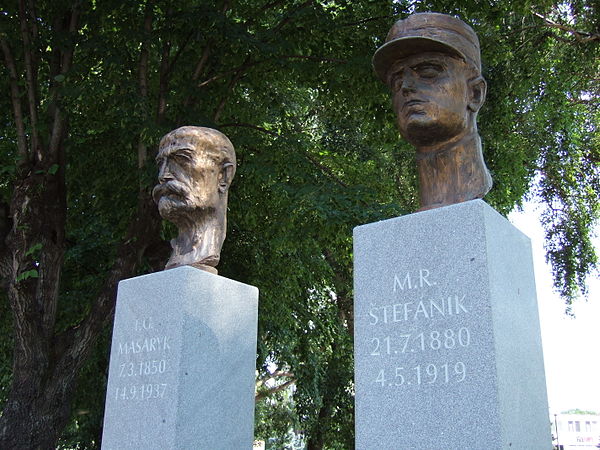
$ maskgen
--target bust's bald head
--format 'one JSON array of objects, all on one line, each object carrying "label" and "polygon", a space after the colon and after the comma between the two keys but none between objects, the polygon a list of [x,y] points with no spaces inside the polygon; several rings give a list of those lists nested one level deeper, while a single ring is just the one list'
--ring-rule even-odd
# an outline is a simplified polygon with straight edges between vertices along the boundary
[{"label": "bust's bald head", "polygon": [[235,151],[231,142],[226,136],[217,130],[201,127],[185,126],[172,131],[161,139],[156,160],[159,167],[158,179],[159,183],[153,191],[153,195],[163,218],[176,222],[180,216],[198,209],[210,212],[218,208],[219,204],[226,202],[228,189],[235,173],[236,165]]},{"label": "bust's bald head", "polygon": [[172,241],[173,253],[166,268],[175,267],[179,265],[192,265],[216,273],[214,267],[219,261],[221,247],[226,233],[226,218],[228,191],[236,169],[236,158],[233,146],[229,139],[219,131],[202,127],[185,126],[170,132],[161,139],[156,159],[159,169],[158,179],[159,183],[153,190],[153,197],[163,218],[174,223],[179,228],[179,237]]}]

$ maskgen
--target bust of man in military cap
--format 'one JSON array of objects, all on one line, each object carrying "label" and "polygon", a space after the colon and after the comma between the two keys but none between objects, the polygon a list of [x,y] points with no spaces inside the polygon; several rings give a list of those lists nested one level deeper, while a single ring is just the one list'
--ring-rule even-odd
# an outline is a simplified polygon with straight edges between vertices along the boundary
[{"label": "bust of man in military cap", "polygon": [[421,211],[483,197],[491,189],[492,181],[482,156],[481,143],[477,130],[476,116],[485,99],[486,83],[481,74],[481,66],[479,41],[471,27],[455,17],[436,13],[418,13],[396,22],[388,33],[385,44],[376,51],[373,60],[374,69],[383,82],[392,89],[393,105],[401,135],[417,149]]},{"label": "bust of man in military cap", "polygon": [[190,265],[216,274],[222,246],[226,233],[226,219],[228,190],[236,170],[236,157],[232,143],[225,135],[214,129],[199,127],[185,126],[169,132],[161,139],[156,160],[159,168],[158,178],[159,184],[153,189],[153,197],[163,218],[175,224],[179,232],[178,236],[171,241],[172,254],[165,268],[168,269],[184,265]]}]

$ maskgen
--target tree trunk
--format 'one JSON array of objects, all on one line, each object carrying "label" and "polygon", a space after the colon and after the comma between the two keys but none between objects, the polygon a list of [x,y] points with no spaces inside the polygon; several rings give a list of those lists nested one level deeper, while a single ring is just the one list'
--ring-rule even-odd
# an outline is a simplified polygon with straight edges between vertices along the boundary
[{"label": "tree trunk", "polygon": [[[306,450],[322,450],[324,443],[324,437],[321,426],[317,425],[315,432],[311,433],[311,435],[307,443]],[[324,402],[323,406],[319,409],[318,420],[319,424],[327,418],[328,414],[329,406],[325,403],[328,399],[324,397]]]},{"label": "tree trunk", "polygon": [[78,371],[85,361],[102,329],[112,319],[116,297],[116,287],[119,280],[133,275],[145,251],[151,243],[159,239],[160,218],[149,195],[145,192],[140,196],[137,213],[120,248],[114,265],[107,278],[103,289],[86,318],[79,324],[57,335],[54,329],[64,248],[64,224],[66,207],[61,199],[60,180],[46,168],[35,167],[15,189],[11,206],[13,225],[7,239],[9,270],[8,295],[12,312],[14,328],[13,377],[7,401],[0,417],[0,449],[54,449],[61,432],[70,418],[71,402],[75,392]]},{"label": "tree trunk", "polygon": [[60,275],[64,251],[64,224],[65,220],[64,191],[61,187],[61,177],[47,165],[37,164],[14,190],[11,207],[13,222],[7,241],[10,269],[8,296],[13,316],[14,331],[13,376],[7,403],[0,419],[0,448],[51,448],[56,439],[56,430],[60,430],[68,418],[68,400],[63,407],[60,402],[65,400],[55,385],[53,339]]},{"label": "tree trunk", "polygon": [[35,385],[35,376],[29,377],[30,383],[13,383],[9,397],[0,420],[0,448],[5,449],[23,450],[27,449],[46,450],[54,449],[60,433],[66,425],[70,417],[70,404],[75,391],[75,373],[58,375],[47,383]]}]

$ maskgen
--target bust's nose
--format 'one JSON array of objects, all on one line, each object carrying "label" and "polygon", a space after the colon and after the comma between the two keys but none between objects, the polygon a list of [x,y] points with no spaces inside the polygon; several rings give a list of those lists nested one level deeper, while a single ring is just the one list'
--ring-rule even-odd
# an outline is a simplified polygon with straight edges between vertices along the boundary
[{"label": "bust's nose", "polygon": [[402,80],[401,91],[404,96],[416,92],[416,81],[414,75],[410,72],[412,71],[406,70]]},{"label": "bust's nose", "polygon": [[161,184],[169,181],[174,179],[173,175],[171,174],[169,168],[168,163],[167,161],[163,161],[159,168],[158,179]]}]

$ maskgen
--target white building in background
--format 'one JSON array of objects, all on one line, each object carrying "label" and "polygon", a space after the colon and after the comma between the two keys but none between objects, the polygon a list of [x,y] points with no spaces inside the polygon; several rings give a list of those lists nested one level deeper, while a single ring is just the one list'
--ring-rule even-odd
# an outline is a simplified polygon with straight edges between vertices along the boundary
[{"label": "white building in background", "polygon": [[564,413],[551,416],[552,425],[553,445],[560,450],[573,450],[600,449],[600,415],[594,414],[568,414]]}]

